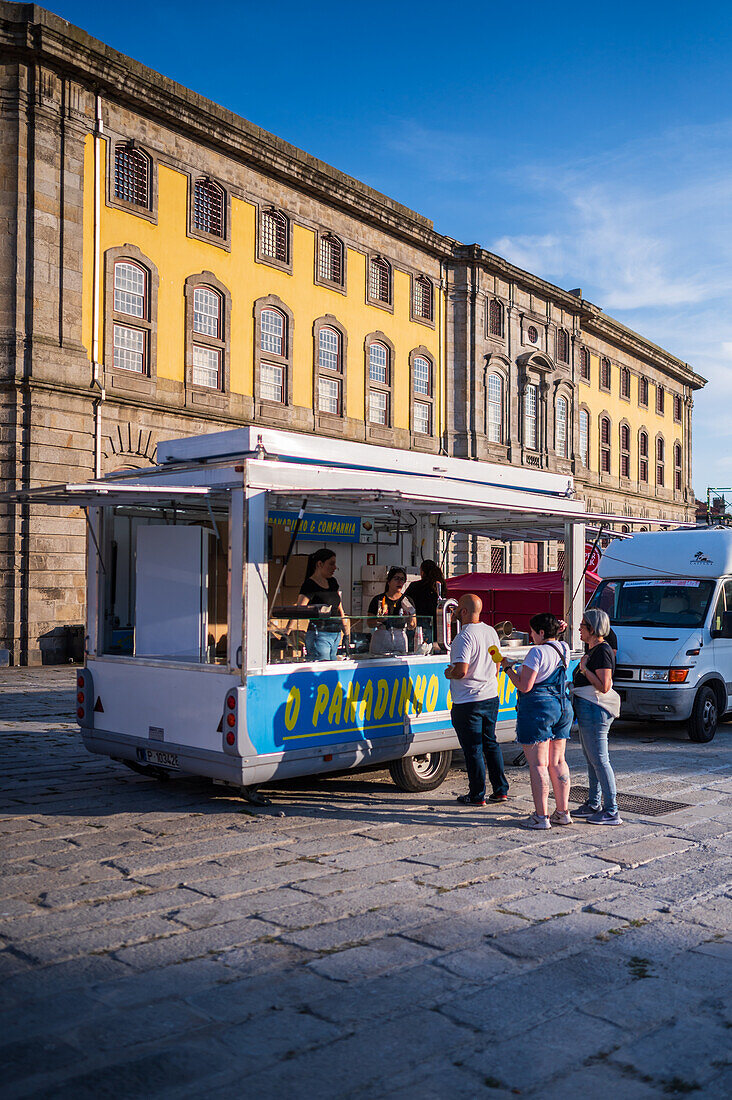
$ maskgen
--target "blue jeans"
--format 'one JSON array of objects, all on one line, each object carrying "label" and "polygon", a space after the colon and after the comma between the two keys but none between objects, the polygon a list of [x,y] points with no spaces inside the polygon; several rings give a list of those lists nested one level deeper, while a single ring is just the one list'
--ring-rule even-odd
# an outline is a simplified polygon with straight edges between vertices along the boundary
[{"label": "blue jeans", "polygon": [[341,632],[332,632],[313,629],[308,629],[305,635],[305,646],[308,658],[312,661],[326,661],[335,660],[341,636]]},{"label": "blue jeans", "polygon": [[611,813],[617,812],[617,798],[615,778],[609,759],[608,735],[613,716],[593,702],[575,696],[573,700],[574,710],[578,722],[580,742],[588,764],[589,790],[588,803]]},{"label": "blue jeans", "polygon": [[509,786],[504,770],[502,753],[495,736],[499,700],[495,697],[477,702],[453,703],[451,711],[451,719],[464,755],[469,782],[469,795],[472,801],[484,799],[486,794],[486,765],[493,794],[507,794]]}]

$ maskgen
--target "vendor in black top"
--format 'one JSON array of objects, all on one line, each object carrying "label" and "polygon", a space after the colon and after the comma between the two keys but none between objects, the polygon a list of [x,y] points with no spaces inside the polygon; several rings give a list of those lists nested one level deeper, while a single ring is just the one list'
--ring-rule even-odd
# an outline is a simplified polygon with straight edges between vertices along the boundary
[{"label": "vendor in black top", "polygon": [[369,604],[368,615],[376,617],[368,621],[373,630],[370,646],[370,653],[375,654],[396,653],[402,654],[407,652],[407,642],[406,627],[416,627],[415,609],[412,603],[403,592],[403,587],[406,582],[406,573],[402,567],[392,567],[388,573],[384,593],[373,597]]},{"label": "vendor in black top", "polygon": [[342,593],[334,576],[337,566],[334,552],[324,547],[309,556],[306,578],[301,587],[297,602],[298,606],[320,606],[325,609],[319,616],[311,618],[305,637],[306,652],[310,661],[335,660],[342,632],[347,643],[350,638],[349,624],[342,605]]},{"label": "vendor in black top", "polygon": [[412,582],[406,590],[406,595],[412,603],[418,616],[430,619],[429,624],[425,623],[425,642],[432,642],[437,636],[436,619],[437,607],[440,597],[445,594],[445,578],[439,567],[434,560],[426,559],[420,565],[420,580]]}]

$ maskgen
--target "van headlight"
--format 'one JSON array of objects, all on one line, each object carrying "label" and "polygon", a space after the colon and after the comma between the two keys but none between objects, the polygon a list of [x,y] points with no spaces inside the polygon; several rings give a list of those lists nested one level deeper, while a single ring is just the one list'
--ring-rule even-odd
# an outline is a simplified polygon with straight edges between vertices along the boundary
[{"label": "van headlight", "polygon": [[642,669],[640,676],[641,681],[652,682],[668,682],[669,673],[667,669]]}]

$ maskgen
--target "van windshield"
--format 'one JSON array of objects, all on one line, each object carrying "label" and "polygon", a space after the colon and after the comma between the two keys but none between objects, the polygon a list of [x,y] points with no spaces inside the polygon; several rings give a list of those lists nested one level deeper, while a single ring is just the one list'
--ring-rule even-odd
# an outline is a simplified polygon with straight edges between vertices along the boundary
[{"label": "van windshield", "polygon": [[714,585],[713,581],[686,579],[650,579],[608,580],[601,582],[590,601],[590,606],[603,609],[607,612],[613,625],[634,625],[666,627],[698,627],[704,623]]}]

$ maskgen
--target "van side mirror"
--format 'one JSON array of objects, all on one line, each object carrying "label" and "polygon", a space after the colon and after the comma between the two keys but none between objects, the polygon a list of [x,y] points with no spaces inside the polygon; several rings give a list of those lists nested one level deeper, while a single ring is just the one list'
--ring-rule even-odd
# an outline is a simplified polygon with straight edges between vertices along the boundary
[{"label": "van side mirror", "polygon": [[712,637],[715,638],[732,639],[732,611],[726,611],[722,613],[722,619],[721,628],[717,629],[712,629],[710,632]]}]

